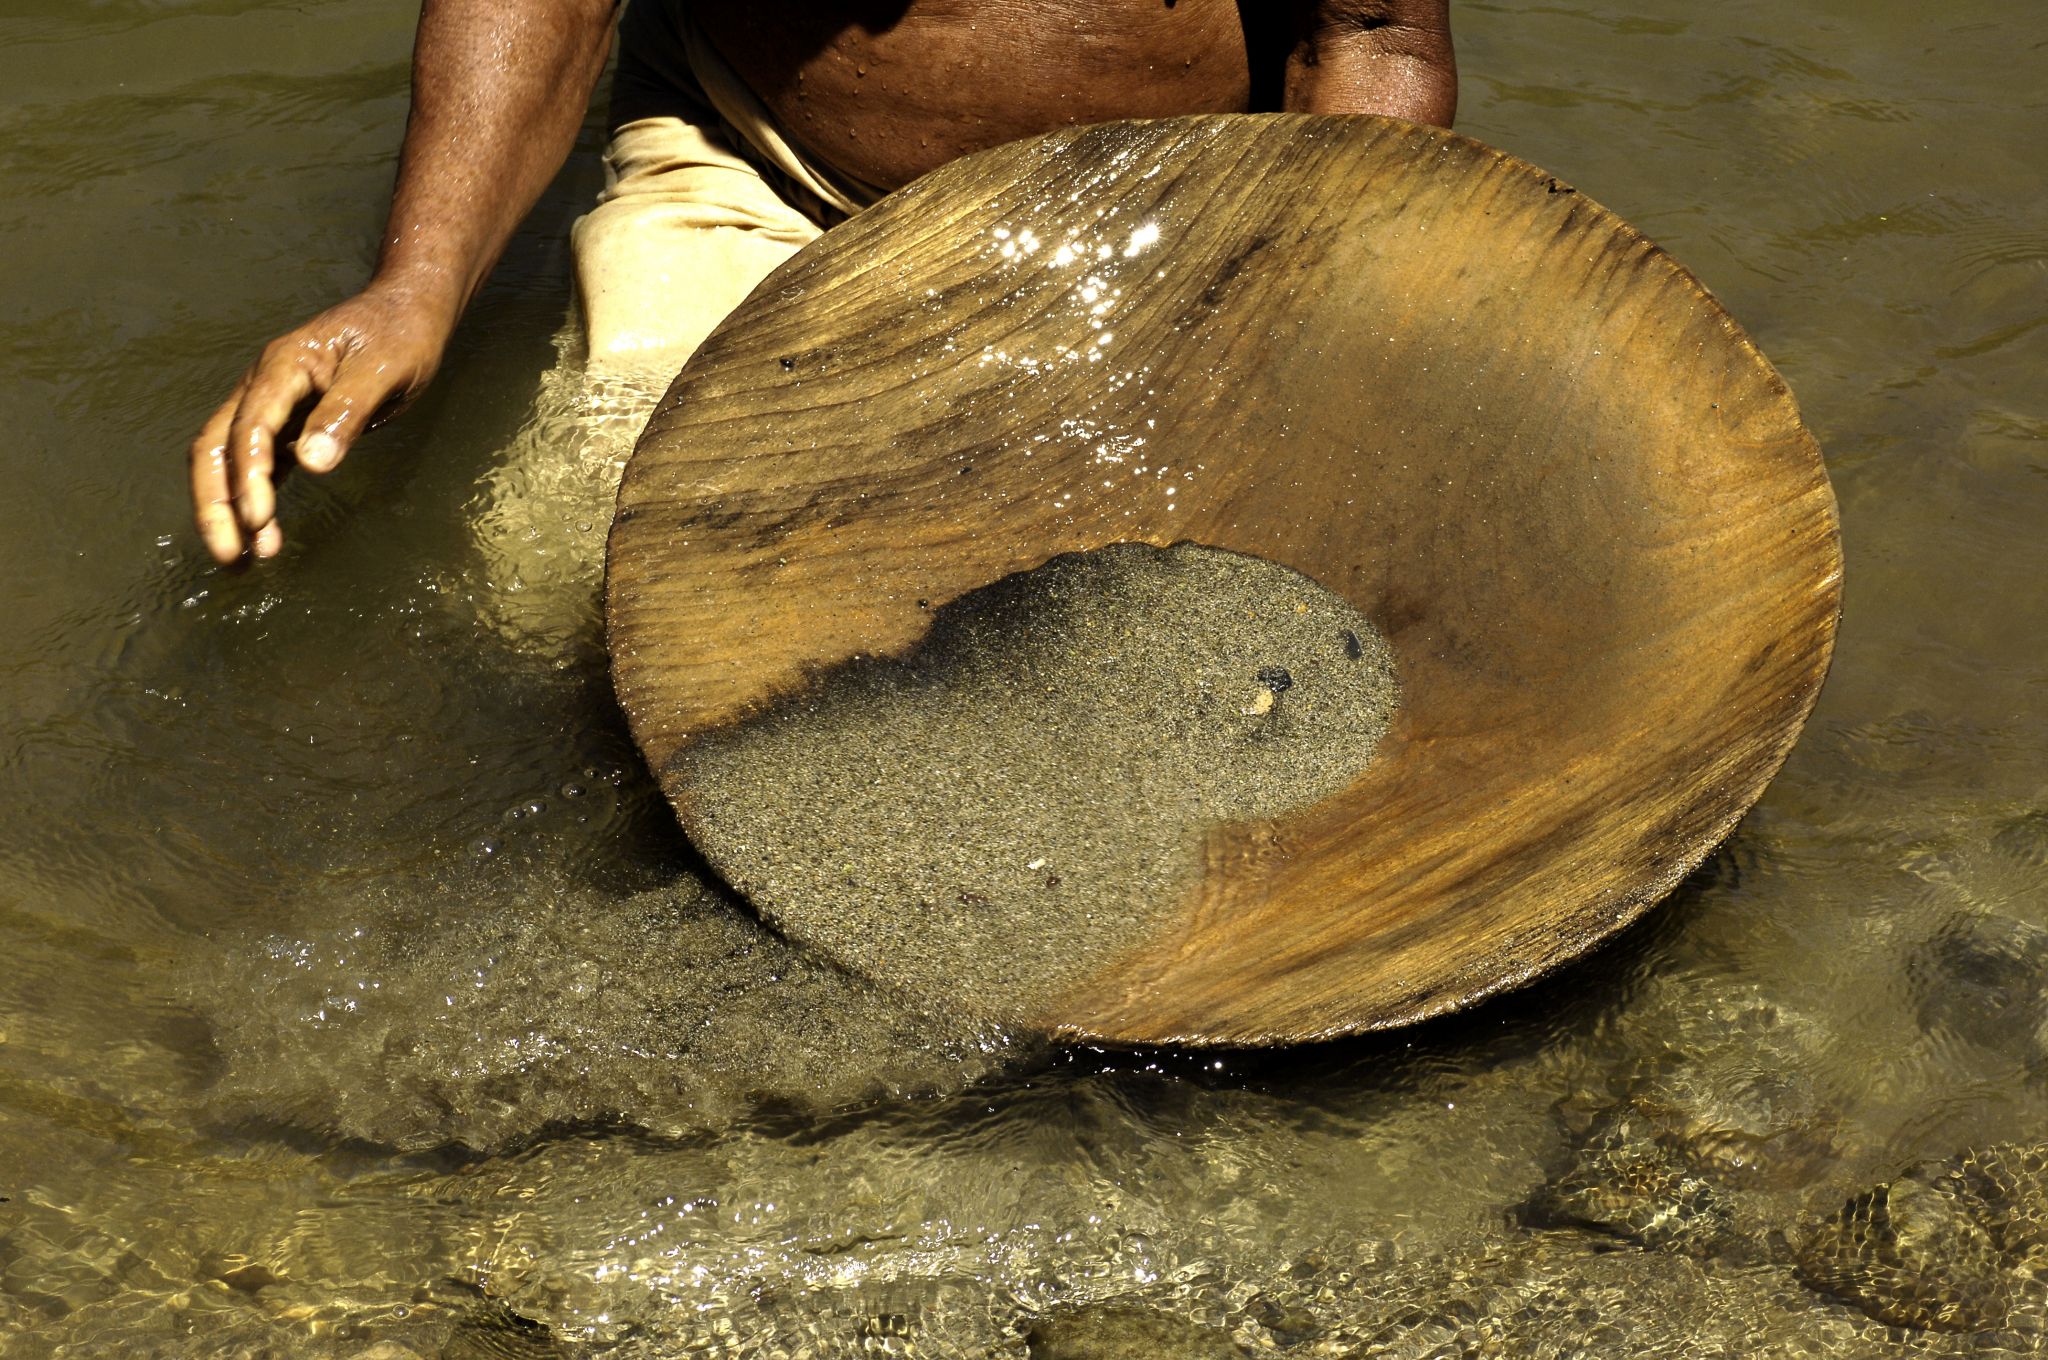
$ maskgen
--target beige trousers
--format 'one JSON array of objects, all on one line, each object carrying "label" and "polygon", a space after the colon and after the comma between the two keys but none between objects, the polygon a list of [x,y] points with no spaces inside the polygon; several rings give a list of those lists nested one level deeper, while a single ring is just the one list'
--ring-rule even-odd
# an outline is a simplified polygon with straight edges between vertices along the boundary
[{"label": "beige trousers", "polygon": [[605,190],[597,207],[577,222],[572,234],[582,344],[572,331],[557,338],[563,360],[544,376],[533,415],[479,487],[469,512],[480,562],[447,586],[452,597],[474,599],[485,622],[519,649],[561,660],[601,641],[600,587],[605,541],[621,471],[651,409],[695,348],[774,268],[832,224],[881,196],[820,167],[789,139],[671,0],[633,0],[621,24]]},{"label": "beige trousers", "polygon": [[822,168],[784,133],[674,0],[633,0],[621,22],[613,105],[614,134],[605,157],[607,185],[597,208],[578,222],[572,235],[577,282],[592,371],[601,375],[659,373],[664,384],[710,331],[774,268],[830,225],[880,197],[879,191]]},{"label": "beige trousers", "polygon": [[578,295],[593,374],[648,372],[671,378],[697,346],[774,268],[819,234],[822,228],[784,202],[747,163],[707,129],[670,117],[640,119],[617,128],[605,158],[608,186],[599,207],[577,222],[572,234]]}]

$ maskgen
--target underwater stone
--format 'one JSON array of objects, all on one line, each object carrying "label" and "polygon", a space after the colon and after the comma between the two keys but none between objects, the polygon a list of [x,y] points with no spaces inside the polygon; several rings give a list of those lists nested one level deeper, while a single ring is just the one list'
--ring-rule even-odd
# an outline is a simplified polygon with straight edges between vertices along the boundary
[{"label": "underwater stone", "polygon": [[1032,1360],[1200,1360],[1241,1360],[1250,1353],[1236,1343],[1226,1331],[1145,1306],[1117,1303],[1095,1305],[1048,1315],[1035,1321],[1026,1333],[1027,1352]]}]

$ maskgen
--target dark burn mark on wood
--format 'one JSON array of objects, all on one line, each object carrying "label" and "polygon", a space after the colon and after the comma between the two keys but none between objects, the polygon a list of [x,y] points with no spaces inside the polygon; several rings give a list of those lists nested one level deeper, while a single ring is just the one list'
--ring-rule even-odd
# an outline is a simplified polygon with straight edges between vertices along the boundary
[{"label": "dark burn mark on wood", "polygon": [[[737,528],[752,518],[745,509],[728,509],[723,502],[691,509],[680,518],[679,527],[690,532],[720,534]],[[614,521],[625,518],[628,512],[622,509]]]},{"label": "dark burn mark on wood", "polygon": [[1220,267],[1198,299],[1202,306],[1213,308],[1220,304],[1230,283],[1241,274],[1249,260],[1256,254],[1272,244],[1274,237],[1268,232],[1255,237],[1226,260]]},{"label": "dark burn mark on wood", "polygon": [[1400,594],[1389,594],[1380,604],[1367,610],[1367,614],[1382,630],[1384,634],[1390,638],[1419,624],[1429,617],[1430,611],[1421,600]]}]

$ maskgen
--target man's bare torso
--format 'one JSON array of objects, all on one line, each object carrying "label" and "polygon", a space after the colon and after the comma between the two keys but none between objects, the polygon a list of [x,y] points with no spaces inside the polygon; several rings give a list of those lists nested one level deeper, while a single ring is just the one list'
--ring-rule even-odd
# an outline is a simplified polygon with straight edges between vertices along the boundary
[{"label": "man's bare torso", "polygon": [[[1249,39],[1238,0],[872,0],[686,0],[713,43],[798,142],[842,172],[879,187],[893,187],[964,154],[1059,126],[1119,118],[1246,110],[1254,105],[1256,57],[1266,40],[1255,25]],[[1274,0],[1246,0],[1245,11],[1284,9]],[[1282,53],[1270,59],[1276,77]]]},{"label": "man's bare torso", "polygon": [[[777,0],[635,0],[635,4],[683,6],[737,74],[809,152],[873,188],[893,188],[960,155],[1055,127],[1119,118],[1283,108],[1314,114],[1382,114],[1449,127],[1457,99],[1447,0]],[[617,16],[612,0],[424,0],[415,48],[413,105],[379,262],[366,288],[269,343],[187,450],[196,527],[220,563],[281,551],[275,484],[283,449],[313,472],[332,471],[364,428],[420,391],[441,362],[457,320],[513,231],[569,153],[604,65]],[[645,352],[650,346],[627,326],[611,347]]]}]

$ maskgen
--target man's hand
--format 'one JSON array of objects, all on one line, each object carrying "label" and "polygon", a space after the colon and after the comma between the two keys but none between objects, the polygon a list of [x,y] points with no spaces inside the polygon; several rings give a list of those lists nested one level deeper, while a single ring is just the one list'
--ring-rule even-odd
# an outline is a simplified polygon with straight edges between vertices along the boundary
[{"label": "man's hand", "polygon": [[283,545],[275,519],[279,448],[297,441],[297,463],[316,474],[334,468],[360,433],[416,395],[438,367],[457,319],[573,144],[608,51],[616,0],[423,0],[414,56],[411,107],[390,214],[372,283],[361,292],[268,345],[190,447],[190,476],[197,526],[211,554],[223,563],[274,556]]},{"label": "man's hand", "polygon": [[439,368],[454,318],[395,290],[374,285],[269,343],[190,446],[191,487],[197,527],[212,556],[225,565],[248,553],[260,558],[273,557],[283,545],[277,520],[275,486],[282,472],[279,450],[296,439],[296,463],[315,474],[336,468],[360,434],[410,401]]}]

